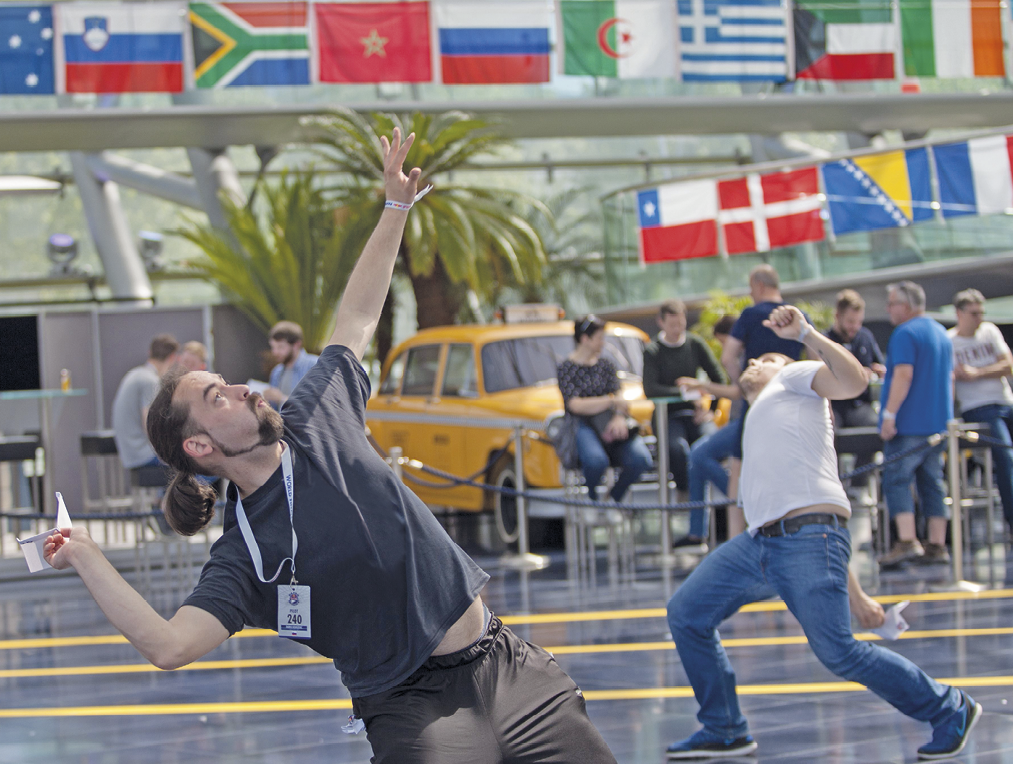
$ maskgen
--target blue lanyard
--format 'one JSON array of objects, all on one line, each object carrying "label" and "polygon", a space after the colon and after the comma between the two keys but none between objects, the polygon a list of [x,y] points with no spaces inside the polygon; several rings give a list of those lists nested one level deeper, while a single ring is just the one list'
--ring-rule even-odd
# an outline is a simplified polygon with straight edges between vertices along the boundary
[{"label": "blue lanyard", "polygon": [[291,449],[288,445],[283,443],[284,448],[282,459],[283,480],[288,504],[290,523],[292,531],[292,554],[281,561],[275,574],[269,580],[264,577],[262,557],[254,535],[243,508],[241,499],[237,495],[236,508],[237,520],[259,580],[264,583],[272,583],[278,578],[286,561],[291,561],[292,584],[296,584],[295,571],[295,557],[298,545],[297,537],[294,527],[294,496],[293,471]]}]

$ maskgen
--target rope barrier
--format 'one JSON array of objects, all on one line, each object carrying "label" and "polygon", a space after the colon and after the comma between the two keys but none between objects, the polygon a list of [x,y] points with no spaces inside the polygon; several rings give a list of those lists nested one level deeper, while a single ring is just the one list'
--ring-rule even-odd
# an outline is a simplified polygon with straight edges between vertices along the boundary
[{"label": "rope barrier", "polygon": [[[108,521],[143,519],[162,516],[162,512],[157,509],[147,513],[89,513],[75,514],[73,520],[82,522],[110,520]],[[57,514],[34,514],[0,512],[0,519],[13,519],[33,521],[46,520],[57,521]]]}]

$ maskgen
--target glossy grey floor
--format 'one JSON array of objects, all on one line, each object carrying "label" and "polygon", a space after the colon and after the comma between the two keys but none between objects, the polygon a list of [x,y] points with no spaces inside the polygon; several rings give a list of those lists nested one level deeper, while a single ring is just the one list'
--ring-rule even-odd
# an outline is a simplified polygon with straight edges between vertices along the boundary
[{"label": "glossy grey floor", "polygon": [[[17,560],[0,563],[0,763],[83,762],[93,763],[204,762],[367,762],[371,754],[365,737],[342,734],[347,695],[331,665],[315,661],[307,648],[270,635],[231,639],[192,670],[168,673],[149,670],[131,646],[102,638],[114,633],[74,575],[17,576]],[[662,763],[665,745],[696,730],[696,705],[659,610],[686,571],[667,572],[642,564],[634,580],[609,578],[603,557],[594,583],[569,577],[561,558],[546,570],[524,574],[502,568],[495,559],[480,559],[493,576],[484,596],[496,613],[520,619],[511,627],[525,638],[557,651],[558,661],[589,695],[588,710],[621,764]],[[867,691],[846,691],[798,638],[802,630],[783,609],[735,614],[721,629],[742,690],[756,693],[741,698],[764,762],[911,762],[931,733],[926,725],[905,718]],[[915,636],[889,644],[938,678],[962,678],[986,711],[960,761],[979,764],[1013,761],[1013,590],[973,599],[915,599],[905,613]],[[865,554],[855,558],[869,589],[878,593],[924,595],[946,580],[945,568],[917,568],[876,578]],[[155,576],[147,596],[159,611],[170,614],[188,591],[186,581]],[[526,614],[586,613],[577,620],[530,623],[520,617]],[[1007,586],[1006,557],[1000,549],[990,580],[993,590]],[[987,579],[990,571],[981,562],[974,572]]]}]

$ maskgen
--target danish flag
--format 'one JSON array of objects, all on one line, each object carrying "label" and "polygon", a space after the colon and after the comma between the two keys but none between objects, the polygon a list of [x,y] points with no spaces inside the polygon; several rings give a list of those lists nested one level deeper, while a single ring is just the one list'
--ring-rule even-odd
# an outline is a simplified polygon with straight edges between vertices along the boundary
[{"label": "danish flag", "polygon": [[816,167],[760,175],[754,172],[742,178],[718,182],[719,207],[718,222],[723,231],[725,247],[728,254],[768,251],[773,248],[788,246],[805,242],[822,240],[825,236],[821,210],[818,176]]}]

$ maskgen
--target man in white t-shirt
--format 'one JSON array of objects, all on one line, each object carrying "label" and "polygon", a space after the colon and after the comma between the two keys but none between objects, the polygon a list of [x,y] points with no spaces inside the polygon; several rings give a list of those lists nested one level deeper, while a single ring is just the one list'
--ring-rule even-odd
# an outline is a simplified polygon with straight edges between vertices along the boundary
[{"label": "man in white t-shirt", "polygon": [[956,309],[957,325],[947,332],[953,344],[955,389],[959,412],[964,421],[985,423],[989,425],[991,437],[1001,440],[1007,446],[994,446],[992,450],[996,480],[1007,522],[1013,529],[1013,457],[1011,433],[1013,429],[1013,396],[1008,379],[1013,371],[1013,356],[1001,332],[995,324],[983,321],[985,297],[977,289],[967,289],[956,294],[953,303]]},{"label": "man in white t-shirt", "polygon": [[961,750],[982,709],[967,693],[936,682],[907,659],[883,647],[854,639],[851,628],[851,611],[866,628],[882,623],[882,608],[866,596],[848,570],[852,543],[847,528],[851,507],[838,477],[828,400],[855,398],[867,384],[862,366],[849,351],[813,330],[797,307],[776,307],[764,323],[782,338],[800,340],[818,361],[793,362],[786,356],[771,352],[751,361],[738,383],[750,406],[744,425],[743,462],[739,491],[748,529],[707,556],[676,592],[668,604],[668,618],[679,655],[700,706],[697,717],[704,728],[667,749],[668,760],[741,756],[757,748],[737,701],[734,674],[717,632],[718,625],[748,603],[780,595],[801,626],[815,654],[834,675],[863,684],[906,715],[933,724],[933,740],[918,750],[920,759],[948,758]]}]

